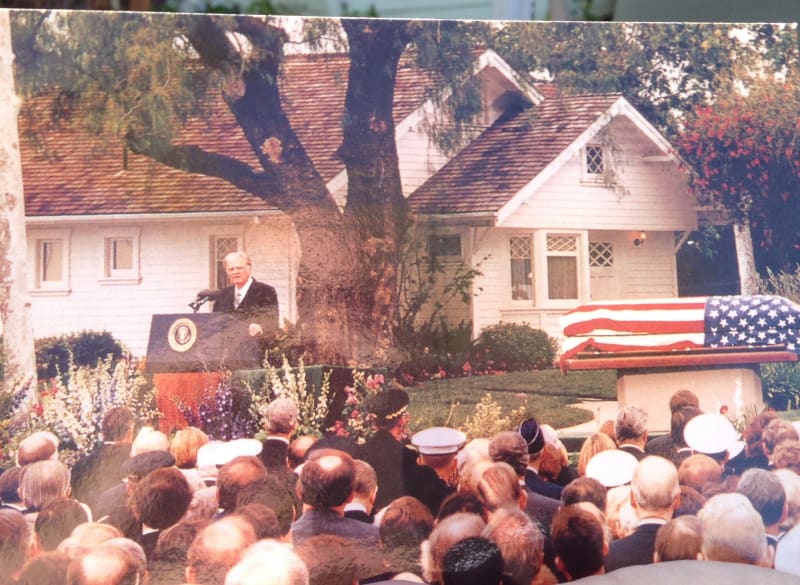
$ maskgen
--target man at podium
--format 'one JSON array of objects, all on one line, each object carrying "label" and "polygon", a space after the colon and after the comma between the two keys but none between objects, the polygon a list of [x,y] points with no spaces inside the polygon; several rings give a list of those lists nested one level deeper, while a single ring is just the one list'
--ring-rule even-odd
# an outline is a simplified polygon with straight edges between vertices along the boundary
[{"label": "man at podium", "polygon": [[221,290],[219,296],[214,303],[213,312],[219,312],[230,313],[244,321],[249,322],[248,331],[251,336],[270,336],[275,334],[279,325],[279,310],[276,292],[272,286],[256,281],[252,276],[252,263],[248,255],[242,251],[228,253],[223,261],[231,285]]}]

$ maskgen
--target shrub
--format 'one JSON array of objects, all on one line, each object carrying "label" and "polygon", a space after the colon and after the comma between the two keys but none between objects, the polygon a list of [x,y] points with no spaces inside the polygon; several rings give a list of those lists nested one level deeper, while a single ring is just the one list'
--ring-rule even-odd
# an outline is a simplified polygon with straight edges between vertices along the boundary
[{"label": "shrub", "polygon": [[480,438],[490,438],[502,431],[514,430],[527,416],[527,401],[523,402],[519,407],[510,412],[508,416],[503,416],[503,408],[493,397],[492,393],[485,393],[475,406],[473,414],[462,424],[461,429],[469,439]]},{"label": "shrub", "polygon": [[533,328],[527,324],[501,323],[485,328],[474,344],[473,354],[473,366],[480,365],[482,370],[487,368],[496,370],[513,371],[548,368],[552,366],[556,355],[556,342],[543,331]]},{"label": "shrub", "polygon": [[765,400],[769,405],[778,410],[783,410],[800,407],[800,364],[792,363],[767,363],[761,365],[762,386]]},{"label": "shrub", "polygon": [[93,368],[111,355],[112,363],[116,363],[123,355],[123,347],[107,332],[84,331],[80,333],[39,339],[35,341],[37,372],[39,380],[50,379],[60,374],[64,375],[70,367],[71,363],[75,366]]}]

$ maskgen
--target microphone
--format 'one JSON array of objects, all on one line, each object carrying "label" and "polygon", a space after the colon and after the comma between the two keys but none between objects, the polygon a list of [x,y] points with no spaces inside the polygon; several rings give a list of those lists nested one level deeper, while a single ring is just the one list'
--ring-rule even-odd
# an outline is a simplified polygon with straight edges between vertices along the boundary
[{"label": "microphone", "polygon": [[197,293],[196,299],[188,304],[192,308],[194,312],[197,312],[202,305],[209,301],[213,301],[217,300],[221,293],[220,289],[203,289]]}]

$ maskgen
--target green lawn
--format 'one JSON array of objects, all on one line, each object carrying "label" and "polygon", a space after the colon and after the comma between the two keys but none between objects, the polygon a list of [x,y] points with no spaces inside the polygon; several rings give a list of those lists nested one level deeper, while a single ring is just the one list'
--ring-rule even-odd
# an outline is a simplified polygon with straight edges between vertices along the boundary
[{"label": "green lawn", "polygon": [[540,422],[549,424],[556,428],[561,428],[592,420],[592,414],[587,410],[567,407],[567,405],[586,399],[616,400],[616,374],[613,370],[574,372],[565,375],[558,369],[540,371],[508,373],[500,375],[476,376],[428,381],[408,390],[410,397],[410,412],[414,430],[436,425],[458,427],[469,417],[473,415],[475,406],[486,393],[491,393],[494,400],[503,407],[504,416],[524,403],[529,414],[535,415]]}]

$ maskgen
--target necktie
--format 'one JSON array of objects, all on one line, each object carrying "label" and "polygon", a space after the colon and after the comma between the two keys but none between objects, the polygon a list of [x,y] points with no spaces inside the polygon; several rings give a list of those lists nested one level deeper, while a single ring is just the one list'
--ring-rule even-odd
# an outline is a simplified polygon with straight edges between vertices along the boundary
[{"label": "necktie", "polygon": [[242,299],[241,292],[237,290],[235,293],[234,304],[234,308],[237,309]]}]

